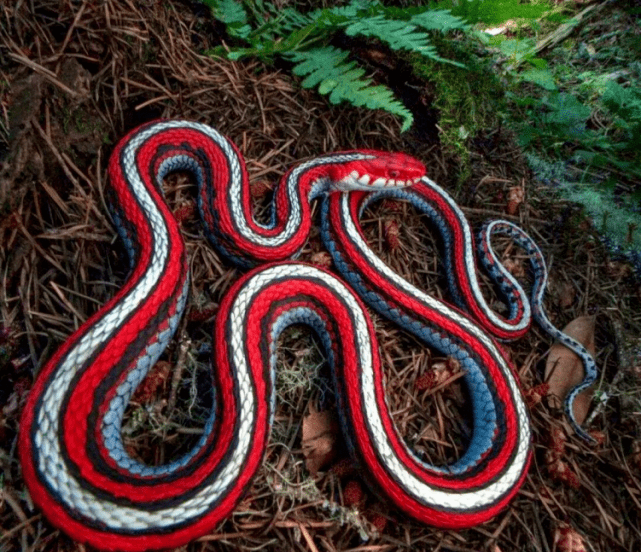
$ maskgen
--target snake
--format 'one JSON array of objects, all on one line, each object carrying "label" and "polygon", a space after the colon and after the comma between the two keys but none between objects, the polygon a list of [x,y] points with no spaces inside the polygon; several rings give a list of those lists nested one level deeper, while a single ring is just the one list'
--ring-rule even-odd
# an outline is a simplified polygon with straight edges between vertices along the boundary
[{"label": "snake", "polygon": [[[327,211],[330,198],[354,198],[413,188],[426,180],[426,166],[406,154],[361,150],[326,154],[294,166],[281,180],[274,194],[271,220],[264,224],[253,219],[248,175],[243,158],[235,144],[207,124],[180,120],[149,122],[129,132],[115,147],[108,164],[110,211],[129,258],[131,271],[120,290],[69,337],[37,374],[22,414],[17,446],[24,478],[32,500],[53,524],[75,539],[101,549],[134,551],[178,547],[210,532],[235,511],[263,462],[275,409],[274,383],[278,337],[291,324],[305,324],[319,336],[332,370],[343,430],[354,455],[365,463],[383,494],[418,520],[442,527],[465,527],[488,520],[508,504],[527,475],[531,435],[528,416],[511,369],[498,344],[470,319],[441,305],[432,308],[444,324],[433,330],[444,345],[466,339],[463,356],[474,410],[474,434],[464,456],[452,466],[429,467],[399,436],[386,405],[383,373],[374,326],[356,280],[347,278],[351,286],[326,270],[293,260],[305,245],[312,223],[310,201],[324,197],[323,212]],[[141,462],[127,452],[121,432],[126,407],[135,390],[172,340],[187,305],[190,284],[187,254],[180,227],[163,197],[162,180],[174,171],[190,172],[198,185],[198,205],[207,235],[222,254],[249,271],[230,287],[220,304],[213,330],[212,408],[196,446],[172,462],[155,467]],[[329,238],[330,217],[323,217],[323,233],[339,268],[349,260],[335,238]],[[389,310],[403,327],[415,325],[401,306]]]},{"label": "snake", "polygon": [[[464,366],[469,360],[467,353],[460,351],[455,343],[444,343],[441,329],[453,325],[462,331],[467,326],[473,328],[471,333],[464,333],[457,337],[460,345],[482,334],[470,324],[475,321],[500,341],[516,340],[527,333],[533,319],[551,337],[575,353],[583,366],[584,378],[569,390],[563,402],[565,415],[576,436],[594,445],[596,439],[587,432],[575,418],[573,406],[578,395],[592,386],[599,375],[594,359],[584,345],[557,328],[548,318],[543,302],[548,280],[548,272],[544,256],[535,241],[517,225],[507,220],[492,220],[485,223],[478,235],[478,256],[475,250],[472,228],[464,213],[450,194],[427,176],[410,188],[381,190],[371,193],[356,192],[325,198],[322,213],[322,236],[338,270],[372,308],[400,325],[431,347],[460,359]],[[377,257],[368,245],[359,224],[360,217],[370,204],[385,199],[394,199],[408,202],[428,218],[442,239],[447,283],[454,302],[463,312],[455,313],[445,304],[426,294],[396,274]],[[533,279],[529,298],[517,280],[503,265],[491,244],[492,236],[504,235],[524,251],[529,262]],[[477,274],[477,257],[499,290],[509,307],[508,317],[502,317],[492,310],[483,295]],[[480,365],[466,372],[469,386],[474,385],[472,380],[478,369],[488,378],[488,367]],[[424,307],[423,316],[417,316],[419,303]]]}]

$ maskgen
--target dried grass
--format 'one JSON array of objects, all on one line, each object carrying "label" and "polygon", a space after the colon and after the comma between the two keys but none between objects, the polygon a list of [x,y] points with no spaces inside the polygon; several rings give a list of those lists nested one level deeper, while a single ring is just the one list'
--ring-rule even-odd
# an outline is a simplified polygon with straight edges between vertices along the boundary
[{"label": "dried grass", "polygon": [[[115,141],[135,125],[156,117],[179,117],[208,122],[235,141],[245,156],[253,182],[277,179],[293,162],[331,150],[364,147],[407,151],[427,162],[431,177],[448,188],[455,182],[455,158],[413,135],[399,136],[397,121],[387,115],[343,107],[331,107],[311,92],[300,90],[288,75],[254,62],[228,63],[198,54],[217,42],[216,28],[202,7],[188,2],[32,0],[0,5],[0,136],[5,148],[0,174],[0,315],[0,406],[2,486],[0,493],[0,544],[3,550],[85,549],[57,531],[32,507],[24,489],[14,447],[19,414],[33,374],[63,341],[113,294],[127,276],[127,263],[104,204],[105,162]],[[368,494],[357,510],[343,505],[344,487],[359,476],[349,463],[313,479],[304,470],[299,427],[310,401],[332,402],[323,380],[322,358],[309,337],[295,330],[282,339],[288,349],[279,357],[285,376],[279,383],[280,400],[264,468],[235,514],[214,533],[188,546],[189,550],[316,550],[339,551],[436,550],[554,550],[553,531],[566,520],[583,534],[591,550],[641,550],[641,454],[638,392],[641,367],[631,351],[641,330],[641,293],[624,265],[609,260],[591,232],[570,205],[555,200],[532,182],[519,150],[506,131],[492,131],[472,143],[472,178],[456,194],[474,224],[490,217],[504,217],[508,188],[523,184],[527,198],[514,218],[539,242],[551,267],[551,284],[546,306],[558,326],[583,313],[597,313],[597,361],[602,370],[600,389],[611,396],[598,410],[594,425],[605,431],[606,441],[594,450],[572,438],[563,457],[579,479],[576,489],[551,477],[545,459],[553,429],[564,424],[561,414],[543,402],[532,408],[536,458],[524,487],[508,509],[488,524],[460,532],[437,530],[407,521]],[[130,405],[124,431],[129,450],[147,462],[163,462],[185,451],[198,435],[206,412],[209,339],[216,306],[239,272],[220,259],[203,237],[197,218],[189,215],[194,195],[193,184],[181,174],[169,177],[165,193],[172,208],[188,207],[183,225],[193,277],[188,312],[178,331],[179,339],[164,356],[175,366],[172,376],[158,368],[152,397]],[[455,373],[434,390],[417,391],[416,380],[442,362],[392,325],[377,319],[391,408],[398,425],[408,441],[438,463],[455,459],[470,428],[465,415],[465,391]],[[365,215],[364,227],[371,244],[396,271],[429,292],[446,298],[437,261],[438,246],[422,217],[405,204],[398,209],[382,203]],[[551,342],[537,327],[508,349],[526,390],[541,382],[541,363]],[[400,245],[392,251],[387,245],[385,228],[388,221],[398,224]],[[323,250],[316,232],[304,250],[303,260]]]}]

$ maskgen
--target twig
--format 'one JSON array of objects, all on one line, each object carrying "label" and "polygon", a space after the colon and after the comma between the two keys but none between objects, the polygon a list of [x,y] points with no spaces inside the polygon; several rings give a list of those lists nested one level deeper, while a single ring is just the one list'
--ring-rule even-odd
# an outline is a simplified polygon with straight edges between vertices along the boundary
[{"label": "twig", "polygon": [[610,0],[607,0],[600,4],[593,4],[588,6],[571,19],[569,22],[560,26],[554,31],[539,41],[534,48],[534,53],[538,53],[545,49],[555,45],[567,38],[579,25],[590,16],[594,15],[600,11],[610,3]]}]

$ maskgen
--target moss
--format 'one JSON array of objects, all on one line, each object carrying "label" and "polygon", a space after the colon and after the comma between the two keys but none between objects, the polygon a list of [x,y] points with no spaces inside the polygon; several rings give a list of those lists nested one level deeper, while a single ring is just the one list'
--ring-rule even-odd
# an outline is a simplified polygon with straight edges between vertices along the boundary
[{"label": "moss", "polygon": [[466,0],[459,2],[452,0],[446,0],[437,4],[440,9],[451,9],[453,14],[463,17],[469,21],[475,23],[479,21],[489,25],[502,23],[509,20],[525,19],[530,20],[540,18],[553,8],[553,3],[546,0],[535,0],[525,3],[515,0]]},{"label": "moss", "polygon": [[413,71],[419,77],[429,82],[434,88],[434,107],[439,111],[439,136],[442,148],[459,158],[459,173],[457,180],[459,185],[466,181],[471,174],[469,142],[482,130],[497,127],[505,110],[504,88],[492,66],[492,60],[475,52],[480,47],[473,39],[465,38],[455,41],[448,41],[441,37],[436,37],[432,40],[446,58],[453,59],[464,64],[465,68],[439,63],[416,55],[409,58]]}]

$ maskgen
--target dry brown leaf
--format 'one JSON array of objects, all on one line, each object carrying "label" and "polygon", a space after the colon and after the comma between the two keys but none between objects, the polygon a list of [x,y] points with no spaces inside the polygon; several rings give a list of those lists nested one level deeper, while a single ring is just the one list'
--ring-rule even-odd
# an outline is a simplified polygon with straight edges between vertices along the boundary
[{"label": "dry brown leaf", "polygon": [[190,310],[188,317],[190,321],[197,322],[204,322],[212,318],[218,313],[219,307],[217,303],[209,302],[201,307]]},{"label": "dry brown leaf", "polygon": [[325,411],[319,412],[311,405],[309,415],[305,416],[302,422],[302,450],[306,459],[305,464],[310,473],[314,475],[322,468],[332,461],[336,455],[336,436],[339,430],[338,422],[334,411]]},{"label": "dry brown leaf", "polygon": [[[546,364],[545,373],[545,380],[549,385],[549,395],[555,406],[559,407],[570,390],[583,380],[585,374],[583,365],[579,356],[558,341],[551,347]],[[571,321],[562,331],[583,345],[594,358],[595,355],[595,343],[594,339],[595,321],[595,316],[583,316]],[[580,424],[586,419],[593,393],[592,389],[587,389],[578,395],[574,402],[573,409],[576,421]]]},{"label": "dry brown leaf", "polygon": [[182,224],[183,222],[192,220],[196,216],[197,210],[197,206],[195,201],[189,201],[184,203],[173,212],[174,216],[178,222]]},{"label": "dry brown leaf", "polygon": [[400,202],[393,199],[386,199],[381,202],[383,208],[383,212],[390,213],[390,214],[395,213],[403,213],[403,204]]},{"label": "dry brown leaf", "polygon": [[554,479],[562,482],[575,489],[579,489],[581,485],[579,478],[566,462],[559,459],[555,460],[550,459],[549,455],[546,455],[546,462],[548,462],[548,472]]},{"label": "dry brown leaf", "polygon": [[375,512],[367,516],[370,522],[374,527],[379,534],[384,531],[388,521],[388,518],[381,513]]},{"label": "dry brown leaf", "polygon": [[555,530],[554,537],[554,549],[560,552],[586,552],[587,549],[581,535],[567,523],[560,523]]},{"label": "dry brown leaf", "polygon": [[435,362],[432,366],[430,371],[418,377],[415,382],[415,386],[417,390],[421,391],[434,388],[447,380],[460,370],[460,366],[456,360],[452,358],[450,363],[450,356],[445,362]]}]

